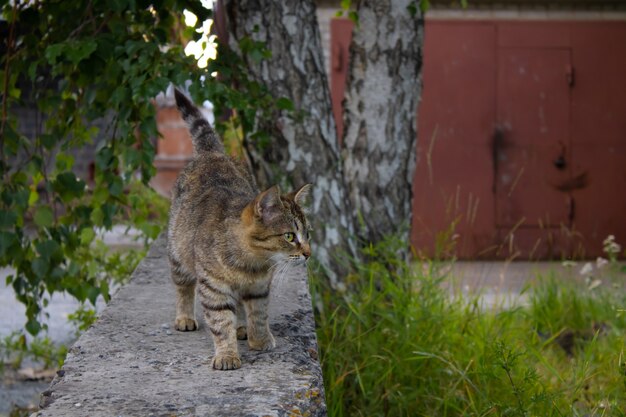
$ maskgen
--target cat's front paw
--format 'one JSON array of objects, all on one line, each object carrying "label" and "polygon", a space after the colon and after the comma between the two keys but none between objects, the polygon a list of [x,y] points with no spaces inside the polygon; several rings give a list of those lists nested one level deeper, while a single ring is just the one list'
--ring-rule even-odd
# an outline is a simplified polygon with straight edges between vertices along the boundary
[{"label": "cat's front paw", "polygon": [[175,329],[179,331],[193,331],[199,328],[196,320],[187,316],[181,316],[176,318],[175,323]]},{"label": "cat's front paw", "polygon": [[217,370],[233,370],[237,369],[241,367],[241,360],[238,354],[234,352],[229,352],[225,353],[221,353],[215,355],[212,361],[212,367]]},{"label": "cat's front paw", "polygon": [[248,344],[250,349],[255,350],[261,351],[265,351],[273,349],[276,345],[275,339],[271,333],[268,333],[266,338],[262,339],[249,339]]}]

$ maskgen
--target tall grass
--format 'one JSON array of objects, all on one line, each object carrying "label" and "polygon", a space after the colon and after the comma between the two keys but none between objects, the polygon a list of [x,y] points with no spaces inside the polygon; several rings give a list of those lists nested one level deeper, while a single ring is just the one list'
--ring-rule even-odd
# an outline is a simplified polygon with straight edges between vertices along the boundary
[{"label": "tall grass", "polygon": [[409,266],[396,258],[392,241],[387,241],[377,247],[368,249],[368,262],[356,266],[356,273],[347,278],[348,291],[340,292],[325,285],[322,280],[312,279],[312,290],[317,307],[318,337],[325,382],[327,405],[332,416],[626,416],[626,360],[624,356],[626,320],[622,311],[626,306],[626,298],[621,291],[596,289],[590,292],[553,280],[544,280],[529,289],[528,306],[484,309],[478,297],[453,295],[441,285],[446,278],[435,263],[423,268]]}]

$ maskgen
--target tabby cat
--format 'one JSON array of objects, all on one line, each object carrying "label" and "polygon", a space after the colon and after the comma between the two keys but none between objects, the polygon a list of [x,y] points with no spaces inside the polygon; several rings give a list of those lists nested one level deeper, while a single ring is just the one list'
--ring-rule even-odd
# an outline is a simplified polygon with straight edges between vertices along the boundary
[{"label": "tabby cat", "polygon": [[247,339],[251,350],[269,350],[276,345],[268,324],[268,305],[273,269],[286,263],[293,265],[306,262],[311,253],[307,221],[302,207],[310,189],[310,183],[293,192],[282,196],[278,185],[260,193],[251,174],[243,165],[227,156],[218,137],[196,106],[177,89],[175,95],[177,106],[189,127],[195,151],[194,157],[179,175],[173,190],[168,230],[168,250],[172,279],[176,287],[176,311],[175,328],[180,331],[192,331],[198,328],[194,308],[197,288],[207,325],[213,337],[215,352],[212,362],[213,368],[221,370],[238,369],[241,365],[236,339]]}]

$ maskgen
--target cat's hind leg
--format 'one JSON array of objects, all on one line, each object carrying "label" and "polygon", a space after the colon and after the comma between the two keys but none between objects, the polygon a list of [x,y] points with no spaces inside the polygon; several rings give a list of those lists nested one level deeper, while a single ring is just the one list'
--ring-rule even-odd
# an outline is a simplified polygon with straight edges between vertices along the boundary
[{"label": "cat's hind leg", "polygon": [[199,328],[195,318],[195,304],[196,280],[195,276],[185,270],[179,262],[174,259],[170,259],[172,280],[176,287],[176,308],[175,329],[179,331],[193,331]]},{"label": "cat's hind leg", "polygon": [[247,340],[247,324],[245,308],[240,301],[237,305],[237,326],[236,331],[238,340]]}]

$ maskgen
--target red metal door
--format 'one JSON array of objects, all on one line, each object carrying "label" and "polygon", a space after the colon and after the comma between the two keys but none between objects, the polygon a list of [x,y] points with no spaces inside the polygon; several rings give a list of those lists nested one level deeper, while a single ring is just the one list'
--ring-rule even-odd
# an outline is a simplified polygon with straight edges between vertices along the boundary
[{"label": "red metal door", "polygon": [[508,229],[523,225],[524,228],[557,228],[571,225],[570,199],[566,186],[569,182],[570,141],[569,126],[571,65],[569,48],[498,48],[497,101],[497,120],[494,135],[494,166],[496,201],[496,224],[498,228]]},{"label": "red metal door", "polygon": [[[626,242],[626,193],[622,192],[626,179],[626,22],[544,21],[475,21],[426,19],[422,101],[419,108],[417,163],[414,187],[412,241],[418,251],[428,255],[436,254],[440,235],[454,237],[449,254],[462,258],[557,259],[564,257],[602,257],[602,240],[611,233],[621,242]],[[331,92],[337,126],[341,129],[341,102],[343,98],[352,23],[348,19],[332,21]]]}]

